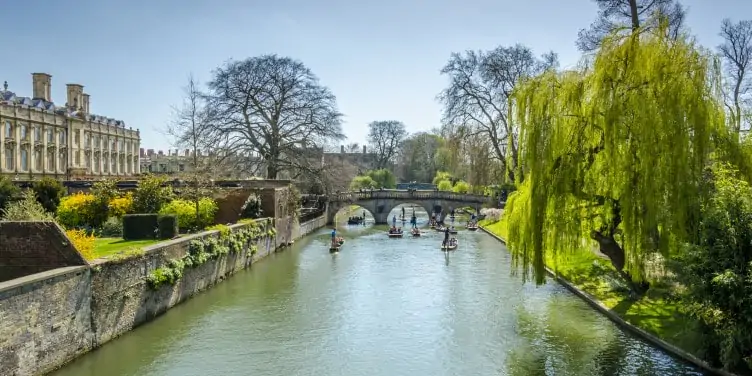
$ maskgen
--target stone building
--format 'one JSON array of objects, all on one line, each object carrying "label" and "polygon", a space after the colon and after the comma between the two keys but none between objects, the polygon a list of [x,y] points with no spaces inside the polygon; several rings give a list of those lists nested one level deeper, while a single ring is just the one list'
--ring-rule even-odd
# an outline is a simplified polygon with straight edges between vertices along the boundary
[{"label": "stone building", "polygon": [[140,139],[139,131],[125,126],[124,122],[90,113],[90,95],[83,92],[83,86],[78,84],[67,84],[67,96],[65,105],[59,107],[51,99],[51,75],[44,73],[32,73],[33,97],[23,97],[9,91],[7,81],[0,92],[0,174],[16,179],[25,180],[49,176],[61,179],[98,178],[109,176],[129,177],[140,173],[139,155]]},{"label": "stone building", "polygon": [[[140,148],[140,172],[178,177],[182,174],[190,174],[194,172],[196,163],[193,151],[186,149],[182,151],[176,149],[165,152],[161,150],[148,149]],[[217,179],[245,179],[254,177],[256,171],[261,170],[261,160],[245,156],[237,156],[219,157],[207,154],[206,152],[198,151],[199,159],[199,165],[206,167],[205,171]]]}]

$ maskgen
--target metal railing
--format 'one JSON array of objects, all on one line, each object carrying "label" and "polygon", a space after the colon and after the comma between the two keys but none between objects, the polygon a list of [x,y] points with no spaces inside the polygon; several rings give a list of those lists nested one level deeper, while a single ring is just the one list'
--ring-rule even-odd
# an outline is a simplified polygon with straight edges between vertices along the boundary
[{"label": "metal railing", "polygon": [[441,200],[465,202],[482,203],[492,201],[494,197],[488,196],[441,191],[429,190],[370,190],[368,191],[342,192],[334,194],[329,197],[329,201],[344,202],[355,202],[363,200],[382,199],[421,200]]}]

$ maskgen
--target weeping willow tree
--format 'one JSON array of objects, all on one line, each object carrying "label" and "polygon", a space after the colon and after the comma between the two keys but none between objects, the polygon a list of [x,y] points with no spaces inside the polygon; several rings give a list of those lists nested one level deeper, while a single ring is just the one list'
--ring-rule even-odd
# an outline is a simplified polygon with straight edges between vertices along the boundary
[{"label": "weeping willow tree", "polygon": [[547,72],[520,85],[515,93],[516,119],[520,127],[520,162],[526,170],[526,179],[507,204],[509,227],[508,241],[517,264],[522,266],[525,279],[532,273],[537,283],[544,283],[545,252],[562,252],[591,247],[595,244],[633,288],[645,289],[645,259],[650,253],[659,251],[666,255],[692,236],[699,206],[700,181],[711,147],[711,135],[724,124],[723,112],[718,97],[719,74],[715,60],[688,40],[670,38],[664,30],[641,33],[638,29],[629,39],[607,38],[591,64],[579,71]]}]

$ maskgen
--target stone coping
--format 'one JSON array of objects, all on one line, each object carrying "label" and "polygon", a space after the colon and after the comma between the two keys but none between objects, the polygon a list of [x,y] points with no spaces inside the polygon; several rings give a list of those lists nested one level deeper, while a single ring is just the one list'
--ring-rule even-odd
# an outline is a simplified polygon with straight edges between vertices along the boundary
[{"label": "stone coping", "polygon": [[76,266],[62,267],[28,275],[3,282],[0,282],[0,299],[5,299],[1,295],[7,291],[21,287],[31,285],[38,282],[48,280],[75,272],[89,269],[90,265],[82,265],[80,266]]},{"label": "stone coping", "polygon": [[[582,299],[613,322],[636,337],[651,344],[678,359],[695,366],[713,375],[724,376],[739,376],[724,370],[715,368],[704,361],[697,357],[626,321],[590,294],[580,289],[564,278],[558,275],[547,266],[545,269],[548,275],[552,277],[560,284]],[[481,230],[506,245],[506,240],[481,226]]]}]

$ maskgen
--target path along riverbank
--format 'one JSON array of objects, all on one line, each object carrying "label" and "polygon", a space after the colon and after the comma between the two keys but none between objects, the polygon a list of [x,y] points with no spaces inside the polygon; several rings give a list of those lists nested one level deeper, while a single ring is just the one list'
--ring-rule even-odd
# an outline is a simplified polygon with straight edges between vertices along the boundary
[{"label": "path along riverbank", "polygon": [[[546,263],[548,274],[617,324],[635,335],[677,357],[695,365],[712,374],[726,376],[735,376],[734,374],[712,367],[697,356],[701,337],[696,329],[697,323],[684,313],[680,302],[670,299],[668,291],[660,286],[653,287],[642,297],[635,299],[631,297],[627,288],[621,284],[618,275],[609,262],[588,251],[576,251],[569,255],[557,257],[546,253]],[[482,230],[506,245],[507,230],[506,221],[502,220],[497,221],[483,220],[479,223]]]}]

